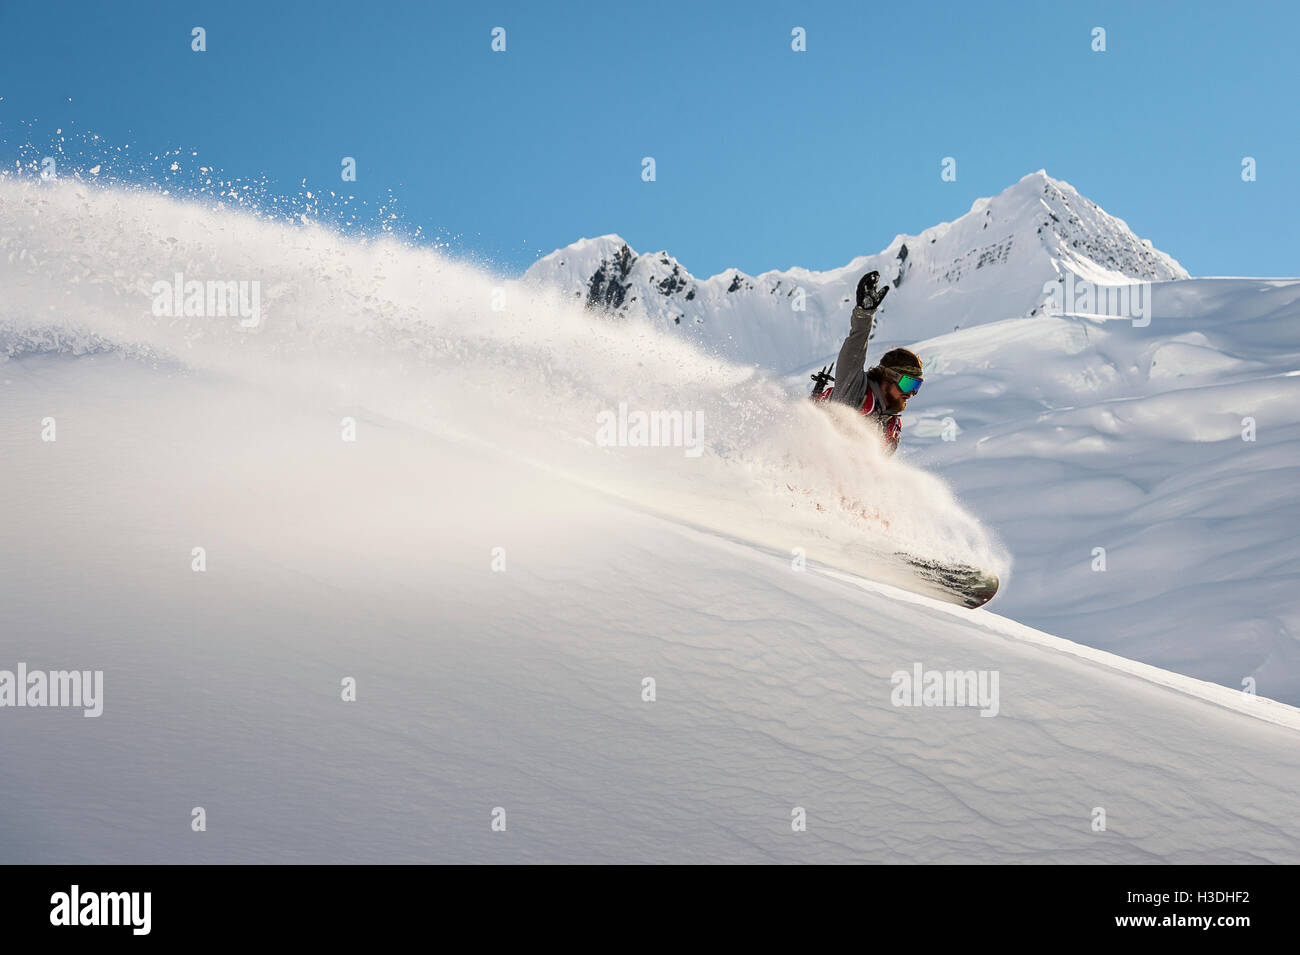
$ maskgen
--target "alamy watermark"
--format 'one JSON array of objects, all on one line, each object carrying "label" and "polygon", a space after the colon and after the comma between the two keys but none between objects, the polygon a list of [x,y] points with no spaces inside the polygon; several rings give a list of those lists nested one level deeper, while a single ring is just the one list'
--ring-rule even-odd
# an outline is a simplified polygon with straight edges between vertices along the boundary
[{"label": "alamy watermark", "polygon": [[0,670],[0,707],[81,707],[85,718],[99,717],[103,711],[103,671],[70,671],[62,670],[54,671],[28,670],[26,663],[18,662],[16,671]]},{"label": "alamy watermark", "polygon": [[702,411],[657,410],[653,411],[629,411],[627,402],[620,402],[617,411],[603,410],[597,413],[597,445],[604,447],[682,447],[686,457],[699,457],[704,449],[701,443]]},{"label": "alamy watermark", "polygon": [[1051,315],[1093,315],[1131,319],[1134,327],[1147,327],[1151,322],[1152,286],[1151,282],[1141,281],[1120,285],[1101,285],[1079,278],[1067,271],[1063,279],[1044,283],[1043,292],[1046,297],[1045,312]]},{"label": "alamy watermark", "polygon": [[68,892],[56,892],[51,897],[50,924],[54,926],[119,926],[130,927],[134,935],[148,935],[151,930],[151,891],[101,892],[83,891],[79,885],[73,883]]},{"label": "alamy watermark", "polygon": [[256,328],[261,322],[260,280],[186,280],[183,272],[176,272],[172,281],[160,280],[154,283],[151,290],[153,296],[152,313],[160,317],[239,317],[241,327]]},{"label": "alamy watermark", "polygon": [[916,662],[911,671],[897,670],[891,676],[892,685],[891,702],[894,706],[965,706],[981,708],[980,717],[992,717],[997,715],[999,708],[999,671],[980,670],[952,671],[924,670],[921,662]]}]

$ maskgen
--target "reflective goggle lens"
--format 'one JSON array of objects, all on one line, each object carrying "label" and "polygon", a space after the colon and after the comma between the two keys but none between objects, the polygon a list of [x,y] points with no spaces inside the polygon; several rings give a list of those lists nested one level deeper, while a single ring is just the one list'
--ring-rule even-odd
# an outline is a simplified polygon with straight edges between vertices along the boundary
[{"label": "reflective goggle lens", "polygon": [[901,373],[898,378],[897,386],[902,393],[909,395],[917,394],[922,383],[922,379]]}]

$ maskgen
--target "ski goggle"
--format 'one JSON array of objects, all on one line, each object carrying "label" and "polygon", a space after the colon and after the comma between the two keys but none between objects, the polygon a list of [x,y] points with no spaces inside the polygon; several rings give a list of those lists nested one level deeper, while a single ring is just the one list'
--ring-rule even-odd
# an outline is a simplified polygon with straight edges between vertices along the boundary
[{"label": "ski goggle", "polygon": [[914,395],[918,392],[923,382],[921,378],[897,372],[890,371],[890,375],[894,380],[902,393],[909,396]]}]

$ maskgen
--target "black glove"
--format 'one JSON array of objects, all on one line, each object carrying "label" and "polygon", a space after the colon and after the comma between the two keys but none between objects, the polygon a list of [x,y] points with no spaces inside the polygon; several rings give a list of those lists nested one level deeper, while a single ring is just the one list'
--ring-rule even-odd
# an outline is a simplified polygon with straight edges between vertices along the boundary
[{"label": "black glove", "polygon": [[889,285],[877,289],[877,284],[880,274],[874,270],[867,273],[860,279],[857,289],[857,306],[872,311],[879,307],[889,290]]}]

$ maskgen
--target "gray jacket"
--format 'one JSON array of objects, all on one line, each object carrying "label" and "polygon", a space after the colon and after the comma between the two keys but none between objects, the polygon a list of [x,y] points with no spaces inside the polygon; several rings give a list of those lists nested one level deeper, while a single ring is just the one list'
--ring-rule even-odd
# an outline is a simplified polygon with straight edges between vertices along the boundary
[{"label": "gray jacket", "polygon": [[887,411],[879,383],[869,379],[864,368],[869,337],[874,323],[874,311],[855,306],[852,313],[850,332],[842,345],[835,366],[835,381],[830,400],[849,405],[874,420],[880,428],[890,454],[897,449],[901,420],[898,413]]}]

